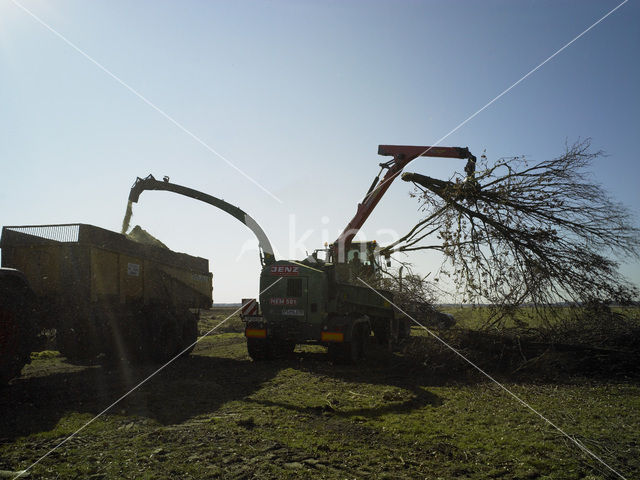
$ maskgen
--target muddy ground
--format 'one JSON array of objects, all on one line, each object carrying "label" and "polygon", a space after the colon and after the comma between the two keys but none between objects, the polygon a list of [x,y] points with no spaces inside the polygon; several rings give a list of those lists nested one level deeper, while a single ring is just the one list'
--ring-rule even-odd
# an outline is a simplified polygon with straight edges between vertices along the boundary
[{"label": "muddy ground", "polygon": [[[569,434],[569,440],[496,386],[461,363],[446,365],[415,353],[416,345],[428,348],[423,332],[414,329],[412,347],[391,354],[372,345],[365,365],[336,367],[328,362],[323,347],[298,347],[292,358],[257,364],[249,359],[239,321],[235,317],[202,341],[190,356],[176,361],[108,410],[33,467],[29,467],[154,371],[154,366],[74,365],[55,352],[39,352],[20,377],[0,391],[0,476],[12,478],[12,473],[28,468],[28,478],[94,479],[251,478],[444,478],[531,478],[619,478],[602,464],[580,451],[570,439],[577,440],[623,476],[636,479],[640,473],[640,388],[636,377],[605,378],[580,372],[551,376],[499,374],[497,379]],[[201,333],[225,318],[229,310],[208,312],[201,325]]]}]

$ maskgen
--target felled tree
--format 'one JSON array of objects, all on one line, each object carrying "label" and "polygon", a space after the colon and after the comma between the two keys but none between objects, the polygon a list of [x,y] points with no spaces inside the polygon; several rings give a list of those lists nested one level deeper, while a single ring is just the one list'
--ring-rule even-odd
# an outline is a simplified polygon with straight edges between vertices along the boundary
[{"label": "felled tree", "polygon": [[[404,264],[398,272],[385,271],[385,276],[380,279],[379,287],[392,292],[394,303],[404,307],[413,303],[432,305],[436,302],[436,293],[431,283],[426,278],[411,272],[410,264]],[[402,271],[406,268],[408,273],[403,276]]]},{"label": "felled tree", "polygon": [[465,175],[458,174],[446,181],[415,173],[404,173],[401,179],[415,183],[425,217],[396,242],[385,248],[386,252],[430,249],[442,252],[447,260],[443,272],[451,277],[458,291],[464,294],[464,301],[492,303],[506,309],[530,302],[536,305],[547,305],[557,302],[583,302],[600,300],[625,303],[637,295],[637,290],[621,276],[617,259],[639,258],[639,233],[627,208],[613,200],[601,186],[594,182],[587,169],[593,160],[603,157],[602,151],[592,152],[588,138],[567,147],[564,154],[554,159],[531,164],[523,157],[506,158],[490,163],[483,154],[478,165],[468,163]]}]

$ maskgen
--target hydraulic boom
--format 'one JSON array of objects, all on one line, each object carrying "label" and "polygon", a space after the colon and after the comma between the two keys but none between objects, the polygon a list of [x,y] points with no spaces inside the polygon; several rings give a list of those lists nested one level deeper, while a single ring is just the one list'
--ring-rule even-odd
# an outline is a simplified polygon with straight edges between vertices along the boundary
[{"label": "hydraulic boom", "polygon": [[[392,160],[380,164],[381,170],[375,178],[363,200],[358,204],[356,213],[339,237],[333,244],[333,261],[344,262],[344,254],[348,249],[354,237],[368,218],[393,181],[402,171],[405,166],[419,156],[430,157],[442,157],[464,159],[469,159],[465,170],[469,176],[475,169],[476,157],[470,153],[469,148],[454,147],[379,145],[378,154],[385,156],[393,156]],[[386,173],[381,180],[380,176],[386,168]]]}]

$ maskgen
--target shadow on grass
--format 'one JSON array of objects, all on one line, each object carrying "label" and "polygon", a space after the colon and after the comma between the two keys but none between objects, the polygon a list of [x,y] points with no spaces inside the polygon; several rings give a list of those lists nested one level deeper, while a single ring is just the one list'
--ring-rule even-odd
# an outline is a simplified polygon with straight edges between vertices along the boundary
[{"label": "shadow on grass", "polygon": [[366,358],[355,365],[335,365],[329,362],[325,353],[321,352],[301,352],[297,354],[299,361],[295,368],[314,374],[329,376],[347,381],[360,382],[390,386],[416,391],[421,387],[453,385],[471,385],[483,380],[473,371],[464,371],[452,376],[453,369],[443,368],[433,368],[434,366],[416,362],[414,358],[405,357],[401,352],[391,353],[379,346],[372,343],[368,348]]},{"label": "shadow on grass", "polygon": [[[356,384],[379,387],[381,392],[393,386],[401,393],[381,395],[384,401],[373,407],[352,408],[345,410],[341,406],[333,405],[330,401],[314,405],[297,405],[291,402],[260,398],[246,398],[244,401],[270,407],[276,407],[302,414],[321,415],[332,415],[338,417],[360,417],[373,418],[392,413],[406,413],[423,408],[428,405],[435,407],[442,405],[443,399],[427,389],[431,386],[437,386],[449,383],[447,379],[435,376],[425,368],[410,368],[406,361],[397,355],[392,354],[381,348],[372,345],[369,349],[366,359],[355,365],[335,365],[328,361],[326,352],[317,347],[310,351],[306,349],[297,352],[288,359],[279,362],[283,367],[303,372],[319,378],[327,378]],[[347,387],[338,384],[338,389]]]},{"label": "shadow on grass", "polygon": [[[415,355],[391,354],[373,345],[366,360],[359,365],[332,365],[321,348],[302,348],[290,358],[271,362],[253,362],[246,357],[242,337],[218,340],[220,346],[229,341],[234,349],[216,356],[218,343],[213,343],[207,354],[194,354],[173,363],[111,409],[108,413],[149,418],[165,425],[180,423],[195,416],[214,412],[229,401],[240,400],[279,407],[306,413],[325,413],[323,407],[298,406],[266,399],[248,399],[284,369],[292,369],[322,377],[363,384],[397,387],[409,393],[403,398],[393,399],[374,407],[341,412],[339,408],[330,413],[336,415],[374,417],[389,413],[408,412],[428,405],[439,406],[443,402],[438,396],[428,391],[429,387],[483,383],[488,380],[462,361],[448,354],[436,360],[432,351],[424,361]],[[0,391],[0,443],[35,433],[53,430],[61,418],[70,413],[98,414],[156,370],[154,366],[110,368],[103,366],[91,366],[74,372],[55,371],[45,376],[22,377]],[[534,375],[518,382],[539,382],[541,378]],[[500,381],[513,381],[513,377],[496,375]],[[567,376],[559,376],[553,383],[563,383]],[[489,365],[486,370],[493,375],[495,371]]]},{"label": "shadow on grass", "polygon": [[[408,411],[429,404],[438,405],[442,402],[438,397],[424,390],[425,378],[413,374],[395,364],[392,355],[386,352],[375,352],[362,365],[340,366],[329,363],[324,352],[300,352],[289,358],[270,362],[253,362],[247,358],[224,358],[197,354],[175,361],[110,409],[107,414],[150,418],[164,425],[176,424],[199,415],[214,412],[229,401],[247,399],[282,370],[289,368],[343,380],[385,386],[395,386],[413,393],[406,399],[375,408],[348,412],[348,415],[376,416],[391,412]],[[12,440],[18,437],[54,430],[60,419],[71,413],[97,415],[155,371],[157,366],[128,366],[118,368],[92,365],[73,372],[56,371],[44,376],[21,377],[0,392],[0,442]],[[213,343],[208,355],[217,353]],[[300,410],[309,412],[309,406],[301,406]],[[239,357],[234,350],[230,356]]]},{"label": "shadow on grass", "polygon": [[[112,408],[108,413],[151,418],[165,425],[179,423],[197,415],[214,411],[228,401],[240,399],[260,388],[261,384],[274,376],[281,367],[267,364],[255,366],[250,360],[239,360],[197,355],[190,355],[171,364]],[[123,369],[109,369],[105,367],[93,367],[74,372],[56,373],[39,377],[20,378],[0,391],[0,442],[31,434],[54,429],[60,419],[70,413],[98,414],[156,370],[157,366],[136,366]]]},{"label": "shadow on grass", "polygon": [[423,408],[428,405],[436,407],[442,405],[443,401],[440,397],[430,392],[419,389],[415,389],[410,399],[369,408],[350,409],[345,411],[336,409],[330,404],[323,406],[314,407],[293,405],[288,403],[269,400],[245,399],[247,402],[269,407],[276,407],[304,414],[330,414],[335,416],[348,418],[357,417],[375,418],[384,415],[394,413],[406,413],[414,410]]}]

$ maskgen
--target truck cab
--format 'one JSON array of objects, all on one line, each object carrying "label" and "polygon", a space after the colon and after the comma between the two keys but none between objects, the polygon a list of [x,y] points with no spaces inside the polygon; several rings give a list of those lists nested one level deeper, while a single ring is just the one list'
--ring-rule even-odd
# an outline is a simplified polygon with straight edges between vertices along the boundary
[{"label": "truck cab", "polygon": [[[366,285],[375,285],[381,273],[377,242],[354,242],[346,252],[343,262],[333,263],[330,248],[317,251],[302,261],[277,261],[263,268],[261,275],[259,304],[262,314],[245,318],[249,354],[255,361],[282,356],[293,351],[296,344],[320,344],[328,347],[330,355],[337,360],[356,360],[362,356],[367,338],[373,330],[379,336],[390,329],[389,323],[393,320],[393,310],[389,302]],[[390,292],[384,292],[387,299]]]}]

